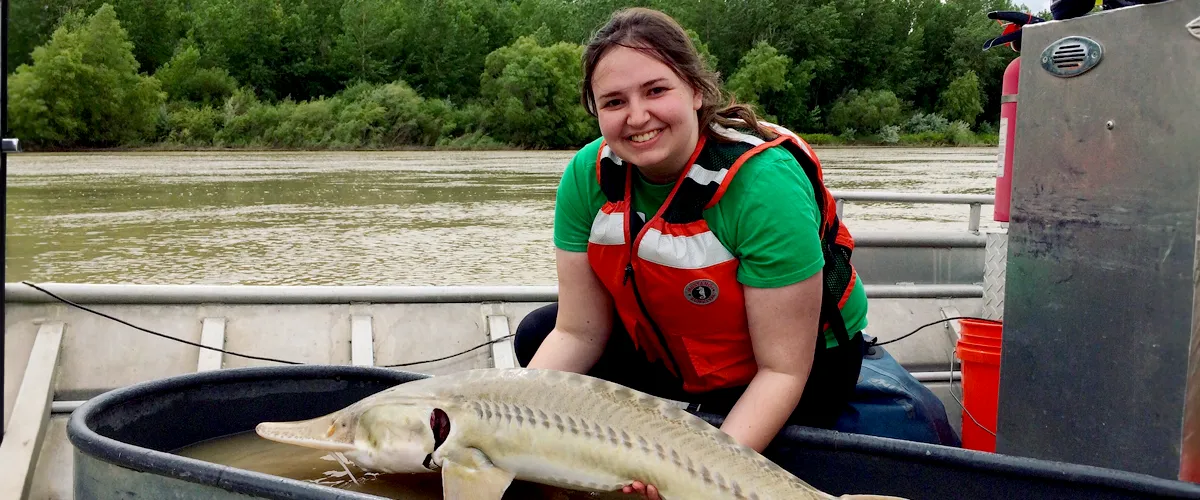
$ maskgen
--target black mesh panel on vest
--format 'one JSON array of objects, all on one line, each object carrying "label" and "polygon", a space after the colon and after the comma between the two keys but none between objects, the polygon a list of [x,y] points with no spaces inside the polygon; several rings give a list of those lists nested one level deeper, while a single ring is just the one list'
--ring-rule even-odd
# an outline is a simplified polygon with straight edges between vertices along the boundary
[{"label": "black mesh panel on vest", "polygon": [[[719,189],[720,185],[714,182],[702,185],[691,179],[684,177],[671,203],[664,212],[663,219],[669,223],[684,223],[696,221],[701,219],[703,210]],[[719,171],[721,165],[731,165],[743,154],[752,147],[746,143],[720,142],[711,138],[696,159],[695,164],[710,171]]]},{"label": "black mesh panel on vest", "polygon": [[600,177],[601,189],[607,200],[613,202],[621,201],[625,195],[625,186],[626,176],[625,167],[616,163],[610,158],[606,157],[602,157],[600,161]]},{"label": "black mesh panel on vest", "polygon": [[850,261],[851,255],[851,249],[829,242],[824,245],[823,251],[825,260],[824,272],[823,276],[825,285],[828,289],[840,291],[845,289],[852,277],[853,271]]}]

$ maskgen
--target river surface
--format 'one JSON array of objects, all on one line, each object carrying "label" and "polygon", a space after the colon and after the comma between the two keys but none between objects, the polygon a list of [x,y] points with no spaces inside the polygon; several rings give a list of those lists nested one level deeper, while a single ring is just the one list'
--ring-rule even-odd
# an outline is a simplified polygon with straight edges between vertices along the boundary
[{"label": "river surface", "polygon": [[[16,154],[8,155],[5,281],[88,283],[298,285],[555,285],[552,239],[553,207],[557,183],[572,151],[452,152],[217,152]],[[992,194],[996,169],[995,148],[817,148],[830,189],[914,192]],[[845,220],[851,231],[966,230],[968,206],[888,203],[846,203]],[[983,228],[991,227],[991,206],[983,206]]]}]

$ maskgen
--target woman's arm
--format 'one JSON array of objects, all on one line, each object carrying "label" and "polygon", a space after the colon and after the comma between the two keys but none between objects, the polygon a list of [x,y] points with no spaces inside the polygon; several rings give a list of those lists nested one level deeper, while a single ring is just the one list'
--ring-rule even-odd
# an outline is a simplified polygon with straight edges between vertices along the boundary
[{"label": "woman's arm", "polygon": [[559,303],[556,325],[543,342],[529,364],[528,368],[542,368],[581,373],[587,372],[598,360],[605,347],[612,328],[613,315],[611,298],[593,272],[585,252],[570,252],[555,248],[559,290]]},{"label": "woman's arm", "polygon": [[750,335],[758,370],[748,387],[727,416],[721,428],[739,442],[761,452],[780,431],[797,405],[804,390],[812,365],[818,335],[823,273],[819,272],[813,276],[794,284],[778,288],[745,287],[745,297]]},{"label": "woman's arm", "polygon": [[[745,287],[745,298],[751,339],[759,369],[749,386],[724,420],[721,429],[739,442],[761,452],[779,432],[800,400],[812,365],[819,319],[823,272],[797,283],[779,288],[765,288]],[[651,500],[660,500],[655,486],[636,481],[622,491],[642,495]]]},{"label": "woman's arm", "polygon": [[[603,351],[612,330],[613,308],[611,297],[593,272],[585,252],[570,252],[556,248],[559,290],[559,308],[555,326],[541,345],[529,364],[529,368],[545,368],[582,373],[586,372],[596,363]],[[660,500],[657,489],[640,481],[636,481],[622,489],[625,493],[642,495],[649,500]]]}]

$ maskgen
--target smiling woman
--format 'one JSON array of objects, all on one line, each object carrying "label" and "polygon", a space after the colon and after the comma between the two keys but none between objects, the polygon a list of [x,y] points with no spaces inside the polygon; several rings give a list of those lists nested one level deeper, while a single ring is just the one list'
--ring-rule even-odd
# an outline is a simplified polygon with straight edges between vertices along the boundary
[{"label": "smiling woman", "polygon": [[591,80],[597,92],[598,120],[601,132],[616,155],[638,166],[650,181],[664,183],[673,181],[695,147],[699,134],[697,111],[702,105],[702,94],[696,91],[669,68],[642,50],[621,46],[613,48],[596,66]]},{"label": "smiling woman", "polygon": [[[744,445],[762,451],[786,423],[830,428],[848,404],[861,368],[867,303],[862,284],[849,261],[854,242],[836,214],[835,202],[825,186],[820,163],[804,141],[784,128],[759,121],[751,109],[733,103],[721,91],[716,74],[706,68],[686,33],[673,19],[657,11],[637,8],[618,11],[595,35],[584,53],[583,104],[597,120],[602,136],[580,150],[566,167],[557,191],[554,228],[560,301],[527,315],[518,328],[515,346],[522,366],[583,372],[727,417],[720,428]],[[655,487],[634,481],[623,490],[657,498]]]}]

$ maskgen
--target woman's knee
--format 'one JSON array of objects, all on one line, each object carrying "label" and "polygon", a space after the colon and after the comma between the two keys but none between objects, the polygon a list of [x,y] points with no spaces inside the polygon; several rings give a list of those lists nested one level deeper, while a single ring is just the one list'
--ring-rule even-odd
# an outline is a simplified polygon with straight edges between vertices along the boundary
[{"label": "woman's knee", "polygon": [[555,326],[558,304],[555,302],[539,308],[532,311],[523,318],[518,325],[514,337],[514,350],[519,366],[524,367],[530,362],[544,340]]}]

